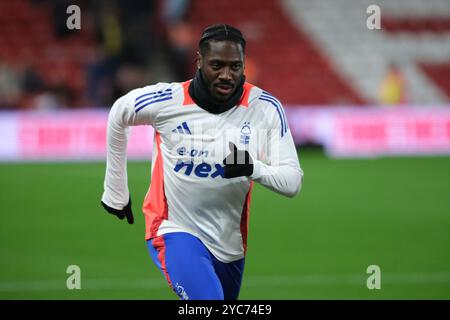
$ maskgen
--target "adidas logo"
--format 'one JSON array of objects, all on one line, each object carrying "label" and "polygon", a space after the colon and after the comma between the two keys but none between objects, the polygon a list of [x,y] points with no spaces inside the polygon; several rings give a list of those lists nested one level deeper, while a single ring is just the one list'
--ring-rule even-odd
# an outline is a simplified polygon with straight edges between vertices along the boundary
[{"label": "adidas logo", "polygon": [[177,127],[177,128],[172,130],[172,132],[177,133],[183,134],[187,134],[191,135],[192,134],[186,122],[183,122],[182,124]]}]

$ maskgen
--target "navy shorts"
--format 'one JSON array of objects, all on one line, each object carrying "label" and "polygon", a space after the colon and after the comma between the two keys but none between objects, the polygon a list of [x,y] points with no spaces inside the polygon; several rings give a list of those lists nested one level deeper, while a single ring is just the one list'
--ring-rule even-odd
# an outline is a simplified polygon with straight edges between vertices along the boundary
[{"label": "navy shorts", "polygon": [[224,263],[217,260],[201,241],[196,237],[190,234],[183,232],[170,233],[148,240],[147,245],[151,256],[154,262],[164,275],[170,286],[181,299],[202,300],[237,300],[241,285],[245,258],[229,263]]}]

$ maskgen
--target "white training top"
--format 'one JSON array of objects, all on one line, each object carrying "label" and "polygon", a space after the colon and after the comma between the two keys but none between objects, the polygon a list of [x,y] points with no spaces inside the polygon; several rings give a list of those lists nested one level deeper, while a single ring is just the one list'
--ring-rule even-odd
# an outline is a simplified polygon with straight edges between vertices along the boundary
[{"label": "white training top", "polygon": [[[126,149],[129,126],[152,125],[155,130],[152,164],[151,184],[143,205],[146,224],[146,240],[172,232],[187,232],[199,238],[218,260],[226,263],[238,260],[245,257],[251,192],[254,181],[291,198],[299,192],[304,177],[282,105],[275,97],[255,86],[245,82],[243,95],[238,105],[220,114],[209,113],[195,104],[188,92],[189,81],[182,83],[160,83],[133,90],[116,101],[109,114],[107,134],[107,164],[102,201],[110,207],[121,210],[129,201],[126,165]],[[223,160],[230,152],[229,142],[233,142],[240,150],[248,150],[253,160],[254,170],[251,177],[223,178]]]}]

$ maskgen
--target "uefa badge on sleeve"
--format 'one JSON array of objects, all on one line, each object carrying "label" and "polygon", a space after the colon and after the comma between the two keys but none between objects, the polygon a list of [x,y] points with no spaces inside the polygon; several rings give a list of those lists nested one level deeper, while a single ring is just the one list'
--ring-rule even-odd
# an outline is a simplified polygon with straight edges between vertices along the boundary
[{"label": "uefa badge on sleeve", "polygon": [[241,129],[240,134],[241,132],[240,141],[243,144],[249,144],[250,140],[251,131],[250,124],[249,122],[244,122],[244,124]]}]

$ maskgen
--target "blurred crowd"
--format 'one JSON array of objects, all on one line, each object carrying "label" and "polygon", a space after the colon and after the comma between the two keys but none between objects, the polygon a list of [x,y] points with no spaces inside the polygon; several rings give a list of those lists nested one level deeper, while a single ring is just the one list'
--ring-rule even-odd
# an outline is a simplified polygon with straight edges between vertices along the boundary
[{"label": "blurred crowd", "polygon": [[[183,81],[193,76],[197,36],[193,31],[186,19],[190,4],[190,0],[159,0],[141,1],[119,0],[81,1],[57,0],[18,0],[13,4],[0,3],[0,21],[5,27],[0,33],[0,41],[4,43],[0,49],[0,109],[48,109],[110,106],[118,97],[135,88],[159,81]],[[67,7],[75,4],[81,8],[81,30],[71,30],[65,25],[71,13],[67,13]],[[33,17],[32,23],[28,27],[23,25],[23,21]]]},{"label": "blurred crowd", "polygon": [[[335,0],[264,0],[229,0],[225,1],[193,0],[0,0],[0,109],[44,109],[110,107],[117,98],[135,88],[158,82],[186,81],[194,76],[197,42],[203,29],[210,24],[225,22],[240,28],[247,39],[245,73],[248,81],[269,91],[286,105],[295,106],[373,105],[384,106],[406,106],[447,105],[450,100],[450,47],[447,40],[450,33],[450,0],[390,0],[383,3],[382,30],[370,30],[360,22],[367,18],[366,9],[369,1]],[[80,29],[69,29],[67,23],[75,12],[67,9],[75,4],[80,9]]]}]

